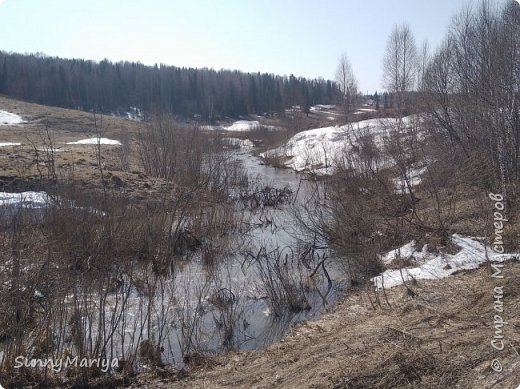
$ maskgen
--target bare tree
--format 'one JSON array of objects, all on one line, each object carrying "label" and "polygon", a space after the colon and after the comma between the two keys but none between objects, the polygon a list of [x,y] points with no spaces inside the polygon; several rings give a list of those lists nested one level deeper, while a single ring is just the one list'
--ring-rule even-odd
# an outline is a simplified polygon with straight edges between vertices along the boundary
[{"label": "bare tree", "polygon": [[395,94],[397,107],[400,117],[405,107],[405,99],[406,93],[414,89],[416,85],[416,77],[418,69],[418,59],[415,39],[410,28],[406,23],[400,26],[395,26],[388,40],[384,60],[384,72],[383,79],[385,88],[390,92]]},{"label": "bare tree", "polygon": [[336,72],[336,81],[339,86],[341,95],[341,99],[345,110],[345,115],[347,121],[348,119],[348,115],[352,109],[355,98],[357,94],[357,81],[353,72],[351,64],[348,58],[347,54],[343,53],[340,57],[338,65]]},{"label": "bare tree", "polygon": [[489,189],[498,187],[512,205],[516,204],[514,200],[520,191],[517,181],[520,176],[520,118],[519,109],[520,17],[520,6],[513,1],[500,8],[484,0],[477,8],[467,7],[455,17],[448,36],[441,47],[433,57],[427,69],[424,86],[429,96],[431,117],[435,120],[435,125],[450,137],[454,151],[461,150],[468,166],[468,177],[474,184]]},{"label": "bare tree", "polygon": [[430,58],[430,48],[428,40],[424,40],[420,48],[418,59],[418,66],[417,83],[419,89],[422,89],[426,72]]}]

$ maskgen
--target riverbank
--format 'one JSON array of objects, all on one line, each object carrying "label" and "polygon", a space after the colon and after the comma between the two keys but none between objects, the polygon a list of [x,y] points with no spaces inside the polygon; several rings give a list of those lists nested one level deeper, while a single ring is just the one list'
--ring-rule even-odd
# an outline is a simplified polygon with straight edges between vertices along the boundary
[{"label": "riverbank", "polygon": [[[229,353],[209,360],[187,372],[158,379],[156,374],[143,374],[131,388],[384,388],[516,388],[520,382],[520,319],[517,314],[520,310],[520,262],[509,262],[504,266],[501,282],[504,292],[505,347],[502,351],[495,350],[491,344],[495,330],[493,296],[497,280],[491,277],[492,269],[486,265],[478,269],[461,272],[443,280],[425,280],[413,285],[414,298],[403,285],[386,290],[386,298],[381,296],[381,306],[373,306],[366,291],[356,289],[339,302],[334,310],[317,321],[299,323],[288,337],[262,351],[254,352]],[[494,372],[490,366],[496,357],[504,368],[501,373]]]}]

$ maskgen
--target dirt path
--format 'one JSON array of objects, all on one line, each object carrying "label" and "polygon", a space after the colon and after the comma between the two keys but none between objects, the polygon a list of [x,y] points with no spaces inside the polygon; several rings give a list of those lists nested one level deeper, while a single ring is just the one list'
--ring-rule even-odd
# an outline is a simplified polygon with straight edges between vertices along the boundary
[{"label": "dirt path", "polygon": [[[230,353],[206,362],[206,366],[193,367],[186,376],[178,375],[162,378],[152,375],[143,375],[132,387],[159,388],[516,388],[520,383],[520,263],[508,263],[504,270],[505,279],[499,281],[490,277],[491,269],[486,266],[474,271],[457,274],[448,279],[436,281],[424,281],[410,287],[416,295],[412,298],[402,285],[386,292],[391,308],[386,305],[384,296],[380,295],[382,307],[374,310],[366,293],[358,291],[346,297],[335,310],[318,321],[300,323],[286,339],[260,352]],[[504,318],[509,322],[505,328],[505,350],[495,351],[490,344],[494,333],[494,321],[493,290],[496,285],[504,286]],[[499,358],[503,366],[502,373],[492,372],[490,365],[493,358]]]}]

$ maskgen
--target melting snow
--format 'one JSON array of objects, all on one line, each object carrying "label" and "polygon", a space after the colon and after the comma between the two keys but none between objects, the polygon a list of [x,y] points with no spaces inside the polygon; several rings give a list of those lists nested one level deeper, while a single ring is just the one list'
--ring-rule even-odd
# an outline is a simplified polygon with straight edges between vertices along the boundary
[{"label": "melting snow", "polygon": [[114,140],[106,138],[98,138],[94,137],[73,142],[68,142],[65,144],[72,145],[95,145],[99,144],[106,145],[121,145],[121,142],[117,140]]},{"label": "melting snow", "polygon": [[220,125],[206,125],[200,126],[200,129],[206,131],[213,131],[218,130],[222,131],[239,132],[246,132],[255,130],[261,128],[266,128],[269,130],[276,130],[277,128],[276,126],[266,125],[262,125],[259,121],[239,120],[228,126]]},{"label": "melting snow", "polygon": [[311,107],[310,106],[310,110],[315,111],[319,111],[333,109],[337,107],[334,105],[329,105],[319,104]]},{"label": "melting snow", "polygon": [[[333,126],[308,130],[297,134],[287,141],[285,145],[262,153],[260,157],[281,157],[286,161],[285,165],[297,171],[309,171],[320,175],[331,174],[344,155],[350,151],[356,143],[359,144],[356,139],[361,139],[369,137],[373,140],[375,146],[381,148],[384,144],[386,138],[395,126],[395,119],[369,119],[340,126]],[[404,125],[409,125],[413,116],[402,118]]]},{"label": "melting snow", "polygon": [[23,119],[18,115],[4,111],[0,111],[0,125],[11,125],[23,123]]},{"label": "melting snow", "polygon": [[399,256],[403,258],[413,256],[419,266],[412,268],[406,268],[398,270],[387,270],[377,277],[371,278],[377,288],[385,287],[390,288],[397,285],[403,284],[403,280],[408,283],[414,279],[438,279],[445,278],[457,271],[477,268],[488,260],[494,262],[503,262],[507,260],[514,259],[518,260],[520,256],[517,254],[498,254],[475,238],[465,237],[454,233],[452,240],[461,250],[455,254],[435,254],[429,253],[425,247],[420,251],[415,250],[415,242],[411,242],[403,246],[399,249],[391,251],[382,257],[383,262],[387,264]]},{"label": "melting snow", "polygon": [[17,143],[7,142],[1,143],[0,141],[0,147],[18,146],[21,146],[21,143]]},{"label": "melting snow", "polygon": [[199,127],[201,129],[199,130],[206,131],[223,130],[223,127],[219,126],[207,125],[203,125]]},{"label": "melting snow", "polygon": [[[54,199],[45,192],[40,192],[28,191],[26,192],[16,193],[4,192],[0,192],[0,219],[4,217],[10,217],[20,209],[35,210],[42,210],[51,206],[55,203]],[[74,201],[68,201],[68,203],[72,208],[80,210],[85,210],[91,213],[102,215],[106,214],[92,207],[87,208],[74,205]]]},{"label": "melting snow", "polygon": [[408,243],[401,247],[391,251],[382,256],[381,257],[381,261],[382,260],[384,264],[389,264],[398,258],[409,258],[413,253],[414,255],[416,242],[414,241]]},{"label": "melting snow", "polygon": [[[275,149],[260,154],[261,157],[283,157],[287,159],[286,166],[298,171],[308,170],[317,174],[331,174],[333,171],[337,162],[341,160],[343,155],[351,149],[356,138],[361,137],[370,136],[373,140],[376,146],[380,147],[383,145],[384,139],[391,129],[394,119],[371,119],[340,126],[335,126],[313,129],[301,132],[292,137],[285,145]],[[405,123],[409,123],[410,117],[402,118]]]},{"label": "melting snow", "polygon": [[241,132],[254,130],[259,128],[261,124],[257,121],[253,121],[241,120],[235,122],[231,125],[227,127],[224,127],[224,130],[230,131]]},{"label": "melting snow", "polygon": [[50,203],[50,198],[46,192],[30,192],[14,193],[0,192],[0,207],[17,207],[38,209],[46,207]]},{"label": "melting snow", "polygon": [[367,113],[376,112],[376,109],[372,108],[361,108],[354,112],[354,115],[358,115],[360,114]]}]

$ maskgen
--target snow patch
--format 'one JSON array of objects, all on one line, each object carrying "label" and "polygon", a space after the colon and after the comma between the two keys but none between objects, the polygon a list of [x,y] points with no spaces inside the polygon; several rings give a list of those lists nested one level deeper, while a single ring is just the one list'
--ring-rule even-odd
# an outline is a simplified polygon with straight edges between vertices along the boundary
[{"label": "snow patch", "polygon": [[269,130],[274,130],[279,129],[275,126],[269,125],[263,125],[258,121],[243,120],[239,120],[227,126],[223,125],[203,125],[199,128],[204,131],[218,131],[241,132],[247,132],[259,129],[260,128],[265,128]]},{"label": "snow patch", "polygon": [[[321,175],[333,173],[344,154],[350,152],[358,139],[369,137],[373,140],[375,146],[379,148],[384,145],[384,141],[395,123],[395,119],[370,119],[341,126],[335,126],[313,129],[301,132],[292,137],[285,145],[265,152],[259,155],[264,158],[280,157],[286,161],[285,165],[297,171],[309,171]],[[405,125],[411,120],[407,117],[402,119]]]},{"label": "snow patch", "polygon": [[59,148],[53,148],[55,149],[47,148],[40,148],[36,149],[40,152],[45,153],[51,153],[62,152],[63,150]]},{"label": "snow patch", "polygon": [[[51,197],[50,195],[42,191],[40,192],[28,191],[26,192],[17,193],[5,192],[0,192],[0,219],[10,220],[19,210],[38,211],[36,214],[41,216],[43,210],[57,204],[60,199]],[[74,201],[68,200],[64,203],[74,209],[104,216],[105,213],[89,206],[88,208],[75,205]]]},{"label": "snow patch", "polygon": [[235,122],[231,125],[227,127],[223,127],[224,130],[229,131],[242,132],[251,131],[259,128],[261,126],[260,125],[259,121],[254,121],[240,120]]},{"label": "snow patch", "polygon": [[65,144],[72,145],[95,145],[99,144],[104,145],[121,145],[121,141],[105,138],[98,138],[94,137],[73,142],[68,142]]},{"label": "snow patch", "polygon": [[320,111],[334,109],[337,107],[335,105],[331,105],[317,104],[319,105],[311,106],[310,109],[312,111]]},{"label": "snow patch", "polygon": [[15,146],[19,146],[23,145],[21,143],[5,142],[0,142],[0,147],[6,147]]},{"label": "snow patch", "polygon": [[[298,171],[308,171],[320,175],[332,174],[337,167],[342,161],[345,154],[351,152],[354,147],[359,147],[363,141],[370,139],[376,148],[382,149],[389,135],[395,127],[396,119],[378,119],[365,120],[346,124],[308,130],[299,133],[294,136],[282,146],[259,154],[263,158],[279,158],[285,161],[285,166]],[[403,126],[409,126],[414,116],[402,117]]]},{"label": "snow patch", "polygon": [[415,251],[415,247],[416,243],[415,241],[411,241],[403,246],[387,253],[381,256],[383,263],[388,265],[398,258],[407,258],[411,256]]},{"label": "snow patch", "polygon": [[359,108],[358,110],[354,112],[355,115],[364,114],[362,113],[367,113],[376,112],[377,110],[373,108]]},{"label": "snow patch", "polygon": [[50,202],[50,196],[45,192],[37,192],[27,191],[29,192],[16,193],[0,192],[0,207],[16,207],[38,209],[43,208],[48,206]]},{"label": "snow patch", "polygon": [[425,247],[420,251],[415,251],[415,242],[411,242],[382,256],[383,262],[387,264],[398,257],[413,256],[419,265],[413,268],[405,268],[398,270],[387,270],[380,275],[371,279],[376,288],[389,288],[398,285],[414,280],[425,279],[438,279],[445,278],[458,271],[478,268],[487,261],[498,262],[502,262],[513,259],[519,260],[520,255],[516,254],[498,254],[475,238],[454,234],[451,241],[461,249],[457,254],[434,254],[427,252]]},{"label": "snow patch", "polygon": [[20,124],[24,122],[22,118],[18,115],[4,111],[0,111],[0,125],[11,125]]}]

